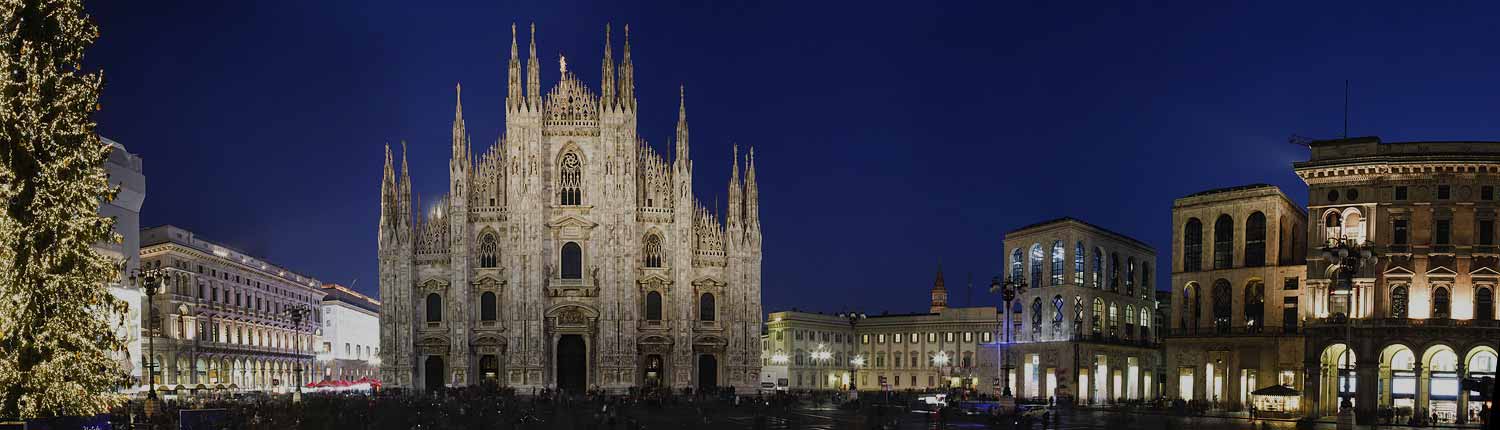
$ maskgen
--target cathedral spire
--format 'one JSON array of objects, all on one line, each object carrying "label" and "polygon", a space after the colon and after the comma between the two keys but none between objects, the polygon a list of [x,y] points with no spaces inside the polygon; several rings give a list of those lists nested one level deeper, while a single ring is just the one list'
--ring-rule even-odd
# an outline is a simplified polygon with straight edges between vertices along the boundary
[{"label": "cathedral spire", "polygon": [[396,202],[397,188],[393,167],[393,159],[390,146],[387,142],[384,148],[385,161],[382,181],[381,186],[381,205],[382,209],[381,214],[381,229],[385,228],[387,224],[390,220],[384,219],[389,215],[391,210]]},{"label": "cathedral spire", "polygon": [[452,147],[453,155],[450,168],[454,180],[462,179],[462,175],[466,174],[469,168],[470,158],[467,133],[462,113],[461,92],[461,84],[457,84],[456,89],[456,97],[455,118],[453,124]]},{"label": "cathedral spire", "polygon": [[634,90],[633,65],[631,60],[629,36],[629,24],[624,26],[624,42],[622,62],[619,68],[619,104],[624,107],[633,108],[635,105]]},{"label": "cathedral spire", "polygon": [[526,87],[526,97],[531,110],[536,111],[541,109],[541,95],[539,74],[540,68],[536,48],[535,25],[533,21],[530,28],[531,34],[529,49],[529,57],[526,65],[528,77]]},{"label": "cathedral spire", "polygon": [[685,162],[689,159],[690,150],[688,135],[688,125],[685,107],[685,84],[680,87],[680,93],[679,116],[676,128],[677,149],[676,157]]},{"label": "cathedral spire", "polygon": [[516,37],[516,25],[513,21],[512,26],[512,42],[508,67],[508,80],[506,104],[508,109],[514,109],[519,107],[524,101],[524,97],[521,79],[521,68],[518,56],[518,47]]},{"label": "cathedral spire", "polygon": [[747,228],[753,230],[759,228],[758,186],[755,171],[754,155],[755,153],[753,145],[750,149],[746,162],[746,175],[744,183],[745,195],[745,221]]},{"label": "cathedral spire", "polygon": [[603,61],[601,67],[601,104],[606,107],[615,106],[615,68],[612,53],[612,49],[610,41],[610,24],[606,23],[606,37]]},{"label": "cathedral spire", "polygon": [[[737,143],[733,145],[732,155],[733,159],[732,164],[732,170],[728,190],[729,202],[726,215],[726,224],[731,230],[735,230],[741,226],[741,221],[744,208],[743,203],[743,182],[741,181],[739,164],[740,160]],[[739,237],[732,237],[738,241]]]}]

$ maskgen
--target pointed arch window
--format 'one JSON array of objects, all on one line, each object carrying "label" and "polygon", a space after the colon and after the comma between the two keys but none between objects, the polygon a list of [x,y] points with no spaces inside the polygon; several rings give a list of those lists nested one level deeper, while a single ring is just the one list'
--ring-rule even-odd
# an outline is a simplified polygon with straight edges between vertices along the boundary
[{"label": "pointed arch window", "polygon": [[1234,223],[1232,219],[1229,215],[1225,214],[1219,216],[1214,225],[1214,241],[1213,256],[1214,258],[1213,269],[1224,269],[1232,267],[1233,261],[1233,249]]},{"label": "pointed arch window", "polygon": [[429,293],[426,297],[426,322],[442,322],[442,317],[443,303],[440,295],[436,293]]},{"label": "pointed arch window", "polygon": [[1266,261],[1266,238],[1267,234],[1266,217],[1262,212],[1256,211],[1247,218],[1245,236],[1245,261],[1244,265],[1247,267],[1257,267],[1264,266]]},{"label": "pointed arch window", "polygon": [[647,293],[645,300],[645,316],[647,321],[662,321],[662,297],[660,293],[656,291],[651,291]]},{"label": "pointed arch window", "polygon": [[479,262],[481,268],[492,268],[497,267],[498,261],[498,240],[495,234],[491,233],[487,233],[481,236],[479,246],[480,255]]},{"label": "pointed arch window", "polygon": [[559,205],[581,205],[581,196],[582,172],[581,161],[576,153],[568,152],[560,159],[559,172]]},{"label": "pointed arch window", "polygon": [[1060,239],[1053,243],[1051,250],[1051,286],[1059,286],[1063,284],[1064,275],[1065,255],[1066,249],[1064,244]]},{"label": "pointed arch window", "polygon": [[652,234],[646,237],[643,252],[644,261],[645,267],[652,268],[660,268],[662,263],[661,239],[656,235]]},{"label": "pointed arch window", "polygon": [[581,248],[579,244],[575,242],[568,242],[563,245],[561,252],[561,279],[582,279],[582,261]]},{"label": "pointed arch window", "polygon": [[1042,272],[1042,267],[1044,260],[1044,252],[1042,247],[1039,243],[1035,243],[1031,246],[1029,263],[1030,265],[1030,285],[1033,289],[1041,287]]},{"label": "pointed arch window", "polygon": [[1077,286],[1081,286],[1085,284],[1086,259],[1087,252],[1082,241],[1078,241],[1075,246],[1074,253],[1074,275],[1073,284]]},{"label": "pointed arch window", "polygon": [[1231,285],[1226,279],[1217,279],[1212,289],[1214,326],[1217,333],[1226,334],[1229,332],[1231,324],[1230,320],[1232,309]]},{"label": "pointed arch window", "polygon": [[1443,319],[1447,319],[1451,317],[1451,307],[1449,290],[1445,287],[1439,287],[1434,290],[1433,297],[1433,309],[1432,314],[1434,318]]},{"label": "pointed arch window", "polygon": [[1183,270],[1189,272],[1200,271],[1202,267],[1202,242],[1203,238],[1202,227],[1202,223],[1196,218],[1190,218],[1184,226],[1183,239]]},{"label": "pointed arch window", "polygon": [[1408,318],[1409,294],[1409,288],[1405,285],[1399,285],[1392,288],[1391,293],[1390,308],[1389,313],[1391,318],[1402,319]]},{"label": "pointed arch window", "polygon": [[1264,326],[1265,286],[1263,281],[1259,280],[1254,280],[1249,282],[1245,289],[1244,307],[1243,311],[1245,320],[1245,326],[1248,331],[1257,332]]},{"label": "pointed arch window", "polygon": [[496,295],[492,292],[487,291],[481,295],[480,314],[481,321],[496,321],[496,310],[497,304]]},{"label": "pointed arch window", "polygon": [[1481,287],[1476,290],[1475,308],[1475,319],[1483,321],[1495,320],[1495,306],[1493,292],[1491,288],[1485,287]]},{"label": "pointed arch window", "polygon": [[709,293],[705,293],[700,296],[700,320],[705,321],[716,321],[716,313],[715,298],[713,294]]}]

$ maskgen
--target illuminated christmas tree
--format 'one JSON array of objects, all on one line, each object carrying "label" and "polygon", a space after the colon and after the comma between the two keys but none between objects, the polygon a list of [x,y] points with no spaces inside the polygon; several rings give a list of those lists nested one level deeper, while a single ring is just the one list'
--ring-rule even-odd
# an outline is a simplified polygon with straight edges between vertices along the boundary
[{"label": "illuminated christmas tree", "polygon": [[110,295],[106,285],[119,277],[116,262],[93,249],[94,244],[120,241],[112,230],[112,219],[98,215],[99,203],[115,197],[103,166],[110,151],[96,133],[93,115],[99,108],[102,74],[82,71],[83,52],[98,38],[98,27],[85,15],[81,0],[0,0],[0,418],[20,418],[95,415],[119,403],[123,397],[110,392],[117,382],[117,364],[108,353],[123,346],[111,328],[110,315],[125,315],[125,305]]}]

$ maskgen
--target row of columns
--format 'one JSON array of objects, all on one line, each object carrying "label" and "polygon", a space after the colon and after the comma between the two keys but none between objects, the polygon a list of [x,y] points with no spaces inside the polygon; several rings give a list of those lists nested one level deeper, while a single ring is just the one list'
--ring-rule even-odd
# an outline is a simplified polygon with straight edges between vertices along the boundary
[{"label": "row of columns", "polygon": [[[1355,380],[1353,385],[1356,417],[1375,417],[1377,408],[1394,406],[1393,384],[1394,376],[1389,367],[1357,361],[1353,373]],[[1339,376],[1343,370],[1334,365],[1320,364],[1306,366],[1309,375],[1320,375],[1316,378],[1308,378],[1304,396],[1312,404],[1304,407],[1309,418],[1337,415],[1341,402],[1340,394],[1349,388],[1340,385]],[[1416,389],[1412,414],[1431,414],[1431,390],[1432,372],[1419,364],[1413,366]],[[1461,425],[1468,422],[1468,391],[1459,389],[1456,401],[1456,422]],[[1455,369],[1458,380],[1467,377],[1466,364],[1459,363]]]},{"label": "row of columns", "polygon": [[[242,389],[269,389],[273,379],[278,379],[283,387],[292,387],[297,379],[297,361],[268,361],[252,357],[227,358],[222,356],[207,357],[196,355],[157,357],[156,385],[174,386],[181,385],[192,387],[201,384],[212,386],[218,384],[228,385],[233,384]],[[302,360],[304,384],[309,375],[305,372],[310,366],[310,360]],[[198,365],[201,360],[202,368]]]}]

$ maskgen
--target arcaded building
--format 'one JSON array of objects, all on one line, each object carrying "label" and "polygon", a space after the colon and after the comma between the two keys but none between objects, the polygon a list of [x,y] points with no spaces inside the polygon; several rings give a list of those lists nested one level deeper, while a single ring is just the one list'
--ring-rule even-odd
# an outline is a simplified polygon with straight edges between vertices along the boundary
[{"label": "arcaded building", "polygon": [[[1295,172],[1309,185],[1309,215],[1306,299],[1313,310],[1304,329],[1307,342],[1303,358],[1307,380],[1304,398],[1308,415],[1332,415],[1338,410],[1340,398],[1349,398],[1362,422],[1388,407],[1399,421],[1403,414],[1437,415],[1440,422],[1466,422],[1482,405],[1469,401],[1470,393],[1458,389],[1458,378],[1495,376],[1500,327],[1496,320],[1495,290],[1500,281],[1500,253],[1496,247],[1496,221],[1500,212],[1496,189],[1500,184],[1500,142],[1382,142],[1377,136],[1312,142],[1310,160],[1294,164]],[[1325,242],[1340,237],[1375,245],[1379,259],[1356,274],[1351,295],[1335,291],[1319,247]],[[1352,319],[1348,325],[1329,317],[1343,313]]]},{"label": "arcaded building", "polygon": [[[314,360],[314,341],[323,320],[319,305],[324,295],[318,280],[219,243],[206,240],[188,230],[170,225],[141,229],[139,255],[141,268],[165,270],[171,273],[165,289],[154,296],[148,305],[155,308],[154,315],[142,312],[159,367],[155,375],[155,384],[176,390],[243,389],[285,391],[312,378],[311,370]],[[287,310],[304,307],[310,311],[299,321]],[[297,368],[305,369],[299,379]]]},{"label": "arcaded building", "polygon": [[[1325,419],[1338,413],[1345,399],[1362,424],[1388,419],[1397,425],[1435,416],[1440,423],[1465,423],[1483,406],[1458,386],[1460,378],[1494,376],[1500,339],[1494,295],[1500,280],[1500,263],[1495,226],[1500,210],[1495,189],[1500,186],[1500,142],[1382,142],[1375,136],[1310,142],[1311,159],[1293,165],[1310,190],[1306,216],[1275,188],[1263,185],[1208,191],[1179,199],[1174,206],[1173,332],[1167,341],[1167,357],[1176,373],[1168,397],[1214,401],[1224,410],[1247,407],[1246,392],[1279,384],[1294,388],[1301,396],[1282,404],[1288,414]],[[1336,241],[1373,247],[1375,260],[1363,262],[1348,289],[1340,288],[1322,251]]]},{"label": "arcaded building", "polygon": [[1167,306],[1171,328],[1166,337],[1167,397],[1217,402],[1229,409],[1239,410],[1251,400],[1250,392],[1276,384],[1302,388],[1303,339],[1298,325],[1312,314],[1312,303],[1303,300],[1306,244],[1302,237],[1307,224],[1304,210],[1273,185],[1258,184],[1203,191],[1174,200],[1173,210],[1172,306]]},{"label": "arcaded building", "polygon": [[787,378],[792,389],[847,389],[852,379],[859,390],[878,390],[884,388],[896,390],[960,387],[988,390],[997,376],[1000,322],[997,308],[992,306],[966,307],[948,307],[946,287],[940,270],[930,292],[932,300],[926,312],[899,314],[864,314],[852,320],[846,315],[790,311],[770,313],[763,341],[762,361],[768,375]]},{"label": "arcaded building", "polygon": [[1014,395],[1026,398],[1073,398],[1081,404],[1100,404],[1126,400],[1153,398],[1158,394],[1163,366],[1160,350],[1160,333],[1155,324],[1156,304],[1153,271],[1156,267],[1156,254],[1148,245],[1136,239],[1072,218],[1061,218],[1019,228],[1006,234],[1004,245],[1008,251],[1009,279],[1024,283],[1011,308],[1002,367]]}]

